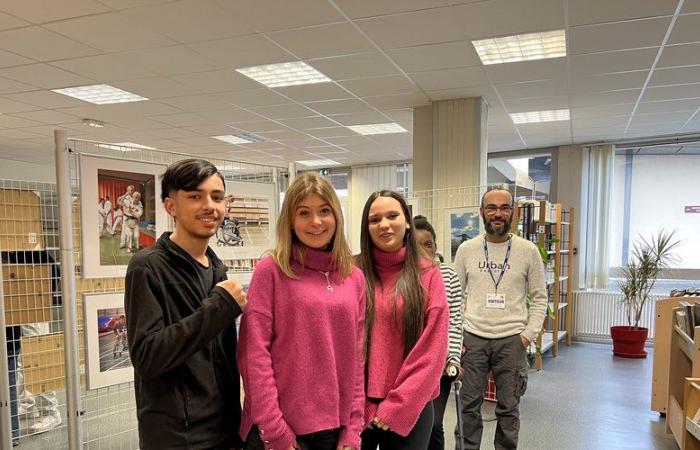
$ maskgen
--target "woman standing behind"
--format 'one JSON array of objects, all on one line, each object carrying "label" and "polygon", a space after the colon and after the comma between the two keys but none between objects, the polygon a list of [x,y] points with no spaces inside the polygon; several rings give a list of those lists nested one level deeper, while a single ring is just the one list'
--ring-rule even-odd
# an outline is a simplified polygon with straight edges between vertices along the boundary
[{"label": "woman standing behind", "polygon": [[384,190],[373,193],[366,202],[362,218],[360,266],[367,280],[367,400],[365,408],[365,420],[369,426],[362,434],[362,450],[405,450],[423,450],[427,448],[433,424],[433,408],[431,400],[438,396],[440,377],[443,371],[447,348],[448,311],[444,286],[438,266],[422,257],[413,232],[413,226],[406,203],[401,195],[393,191]]},{"label": "woman standing behind", "polygon": [[359,449],[364,397],[363,343],[364,339],[365,283],[363,275],[352,263],[352,256],[343,234],[343,219],[339,201],[329,181],[317,174],[305,173],[294,180],[286,193],[280,216],[277,222],[277,244],[271,255],[262,259],[256,267],[248,292],[248,304],[241,323],[238,353],[238,362],[245,390],[245,397],[240,434],[246,442],[245,449],[302,449],[314,450]]},{"label": "woman standing behind", "polygon": [[[450,394],[452,383],[456,378],[462,379],[463,371],[461,364],[461,352],[463,337],[462,312],[463,304],[461,287],[457,273],[451,266],[441,263],[440,270],[445,286],[449,308],[449,343],[447,360],[440,384],[440,396],[433,401],[434,409],[434,422],[428,450],[444,450],[444,438],[443,419],[447,401]],[[420,215],[413,217],[417,242],[433,261],[436,257],[436,233],[426,217]]]}]

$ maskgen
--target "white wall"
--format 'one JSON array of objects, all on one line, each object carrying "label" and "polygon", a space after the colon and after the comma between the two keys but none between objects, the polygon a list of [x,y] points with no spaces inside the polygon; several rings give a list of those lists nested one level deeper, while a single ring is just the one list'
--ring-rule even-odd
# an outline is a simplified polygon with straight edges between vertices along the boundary
[{"label": "white wall", "polygon": [[25,181],[30,181],[50,183],[56,183],[55,169],[54,165],[41,165],[12,160],[0,159],[0,179],[6,180]]}]

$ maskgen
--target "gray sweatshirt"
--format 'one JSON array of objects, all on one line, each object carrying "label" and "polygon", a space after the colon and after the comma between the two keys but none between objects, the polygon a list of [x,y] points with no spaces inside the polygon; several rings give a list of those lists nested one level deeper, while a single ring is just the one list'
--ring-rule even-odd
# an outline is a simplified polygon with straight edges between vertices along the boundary
[{"label": "gray sweatshirt", "polygon": [[[531,342],[537,337],[544,321],[548,299],[544,273],[544,266],[538,250],[534,243],[514,235],[511,238],[511,250],[505,271],[496,291],[494,282],[487,267],[484,249],[485,237],[482,235],[461,244],[456,253],[454,266],[465,293],[465,303],[464,328],[467,332],[486,338],[500,338],[521,334]],[[500,243],[487,242],[489,264],[494,279],[498,281],[508,248],[508,242]],[[487,308],[487,294],[497,294],[505,295],[505,308]],[[533,300],[529,312],[526,303],[528,289]]]}]

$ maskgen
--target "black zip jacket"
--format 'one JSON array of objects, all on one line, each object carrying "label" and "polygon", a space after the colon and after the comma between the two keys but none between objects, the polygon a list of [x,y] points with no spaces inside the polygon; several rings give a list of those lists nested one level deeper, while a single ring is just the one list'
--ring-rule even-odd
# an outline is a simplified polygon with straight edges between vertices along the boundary
[{"label": "black zip jacket", "polygon": [[226,279],[226,268],[210,248],[206,251],[214,268],[213,286],[206,286],[200,277],[196,261],[184,250],[169,239],[170,233],[164,233],[153,246],[138,252],[130,261],[126,276],[125,303],[130,354],[135,374],[135,392],[141,449],[202,449],[216,447],[228,448],[240,445],[238,434],[241,413],[239,374],[236,364],[236,334],[235,319],[243,312],[229,292],[215,284]]}]

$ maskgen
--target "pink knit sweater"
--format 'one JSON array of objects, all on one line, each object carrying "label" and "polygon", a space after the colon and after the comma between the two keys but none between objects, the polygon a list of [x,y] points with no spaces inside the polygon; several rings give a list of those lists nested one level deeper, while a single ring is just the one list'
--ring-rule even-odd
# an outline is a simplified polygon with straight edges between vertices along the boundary
[{"label": "pink knit sweater", "polygon": [[[444,285],[439,268],[426,259],[421,260],[422,275],[421,280],[425,295],[425,319],[423,331],[414,347],[404,360],[403,327],[395,321],[393,310],[395,288],[405,259],[405,247],[394,253],[385,253],[373,248],[373,258],[383,285],[375,285],[374,323],[371,335],[368,361],[367,400],[365,408],[365,420],[369,425],[376,416],[389,426],[389,430],[406,437],[415,425],[421,412],[428,402],[439,396],[439,385],[447,352],[447,334],[449,314]],[[398,309],[398,318],[402,317],[403,298],[399,297],[396,302]]]},{"label": "pink knit sweater", "polygon": [[[365,295],[364,275],[355,267],[350,276],[343,278],[332,270],[330,253],[305,248],[304,266],[293,260],[293,271],[300,279],[291,279],[282,272],[271,257],[263,258],[256,267],[248,292],[248,304],[242,317],[238,350],[238,363],[245,391],[244,405],[240,431],[241,437],[246,439],[253,425],[257,425],[266,449],[287,450],[299,435],[341,427],[340,443],[359,450],[359,436],[363,428],[364,384],[363,340],[364,336]],[[322,272],[330,272],[328,277]]]}]

